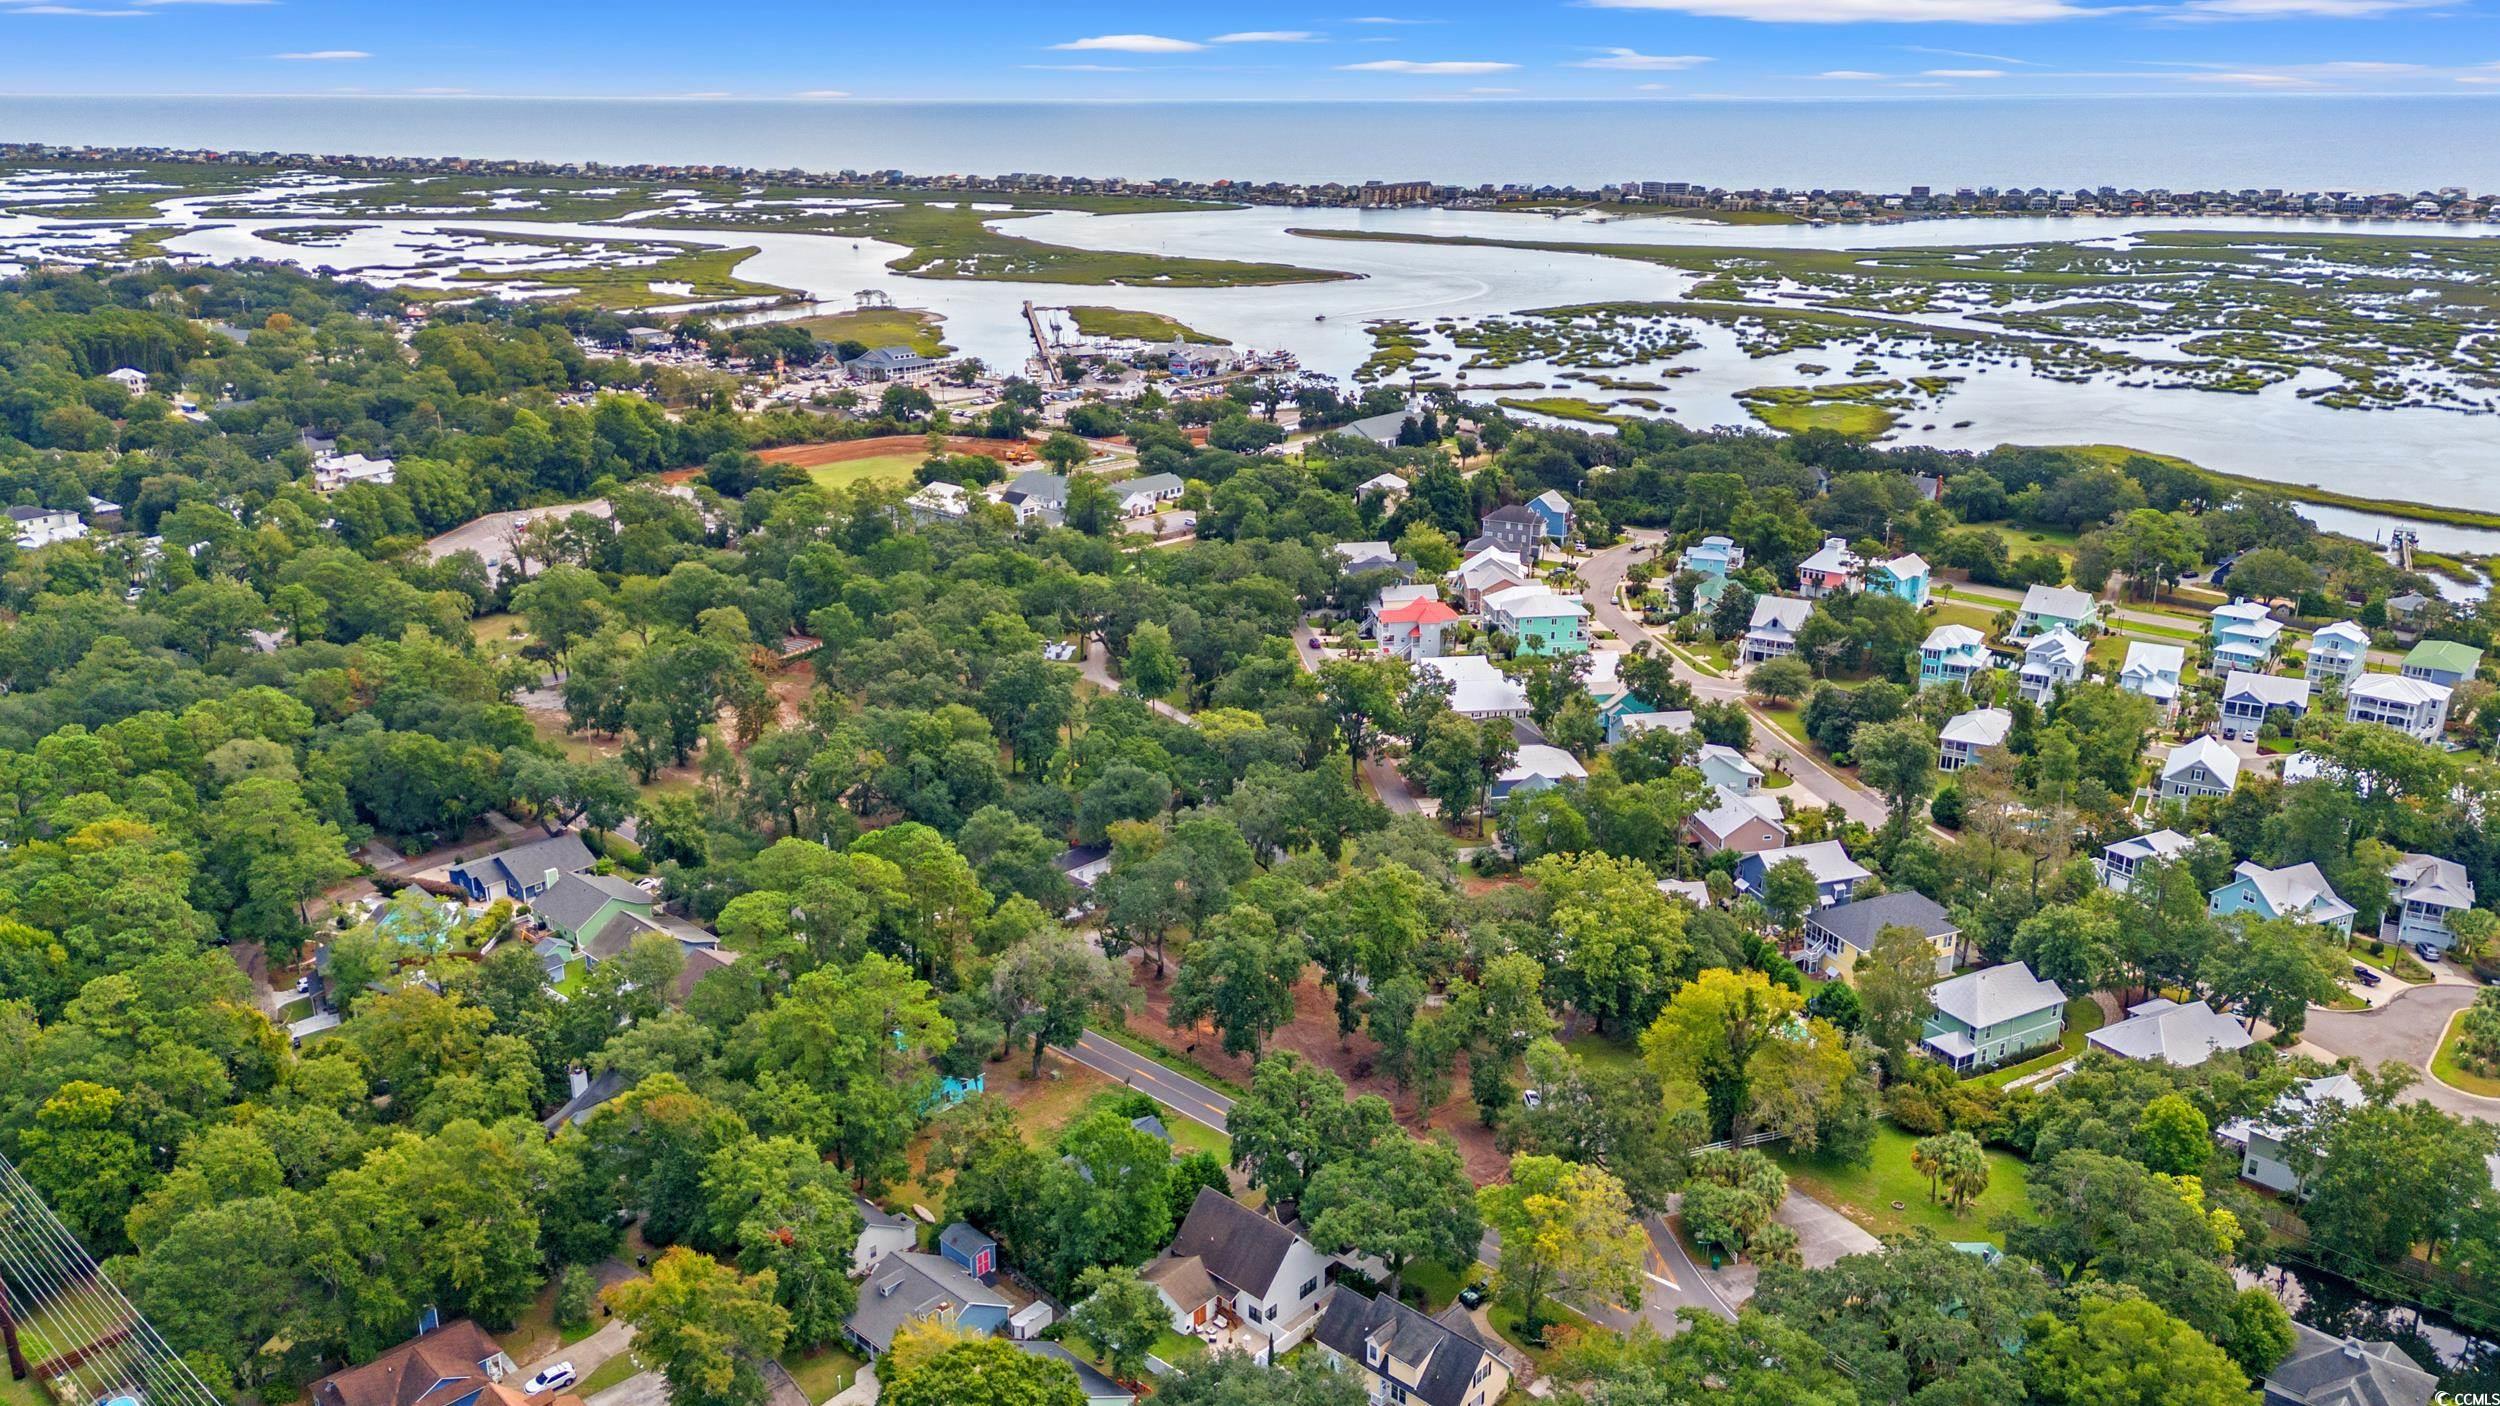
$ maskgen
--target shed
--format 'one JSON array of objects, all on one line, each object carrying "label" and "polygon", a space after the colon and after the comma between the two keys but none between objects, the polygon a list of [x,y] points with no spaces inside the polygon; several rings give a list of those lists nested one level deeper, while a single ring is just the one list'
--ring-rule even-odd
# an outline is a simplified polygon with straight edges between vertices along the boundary
[{"label": "shed", "polygon": [[938,1248],[943,1257],[966,1271],[986,1280],[998,1271],[996,1241],[965,1222],[958,1221],[945,1228],[939,1237]]}]

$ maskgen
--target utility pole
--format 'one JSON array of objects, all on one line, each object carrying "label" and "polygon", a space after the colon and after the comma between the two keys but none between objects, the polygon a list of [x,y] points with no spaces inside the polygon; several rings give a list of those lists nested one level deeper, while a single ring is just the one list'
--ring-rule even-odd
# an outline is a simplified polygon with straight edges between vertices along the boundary
[{"label": "utility pole", "polygon": [[0,1342],[4,1340],[11,1380],[24,1381],[29,1374],[29,1367],[23,1354],[5,1280],[0,1282]]}]

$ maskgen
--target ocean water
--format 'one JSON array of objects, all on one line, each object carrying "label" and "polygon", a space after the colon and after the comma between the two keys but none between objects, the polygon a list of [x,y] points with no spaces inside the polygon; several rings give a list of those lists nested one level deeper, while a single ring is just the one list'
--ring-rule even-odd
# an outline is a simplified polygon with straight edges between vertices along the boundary
[{"label": "ocean water", "polygon": [[1308,181],[1390,179],[1595,186],[1630,179],[1685,180],[1714,185],[1903,189],[1914,184],[2072,187],[2500,190],[2500,97],[2341,97],[2242,95],[2205,97],[1799,101],[962,104],[958,103],[227,97],[0,98],[0,140],[325,152],[968,172],[1034,171],[1099,176]]}]

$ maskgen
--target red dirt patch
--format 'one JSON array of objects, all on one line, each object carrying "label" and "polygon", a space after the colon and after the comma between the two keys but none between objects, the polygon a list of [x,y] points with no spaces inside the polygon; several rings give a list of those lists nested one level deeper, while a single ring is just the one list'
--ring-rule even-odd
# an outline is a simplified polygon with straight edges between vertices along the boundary
[{"label": "red dirt patch", "polygon": [[[1334,1003],[1329,990],[1315,979],[1306,979],[1295,990],[1297,1017],[1270,1040],[1268,1052],[1290,1051],[1337,1074],[1353,1093],[1375,1093],[1391,1102],[1404,1126],[1413,1131],[1447,1132],[1458,1146],[1470,1176],[1480,1183],[1501,1179],[1508,1171],[1508,1158],[1496,1146],[1493,1132],[1483,1127],[1466,1092],[1468,1073],[1463,1057],[1453,1076],[1453,1095],[1427,1117],[1417,1113],[1412,1095],[1400,1092],[1386,1075],[1369,1072],[1380,1048],[1365,1032],[1339,1040]],[[1132,978],[1144,997],[1144,1009],[1127,1021],[1131,1034],[1176,1048],[1211,1071],[1243,1087],[1251,1080],[1251,1061],[1222,1052],[1220,1037],[1207,1025],[1175,1032],[1169,1025],[1169,978],[1157,980],[1150,953],[1133,963]]]},{"label": "red dirt patch", "polygon": [[[760,451],[759,457],[769,462],[789,464],[804,468],[896,455],[926,449],[926,435],[894,435],[860,439],[786,446]],[[949,453],[986,455],[1003,463],[1026,463],[1036,459],[1036,448],[1030,441],[951,436],[944,440]]]}]

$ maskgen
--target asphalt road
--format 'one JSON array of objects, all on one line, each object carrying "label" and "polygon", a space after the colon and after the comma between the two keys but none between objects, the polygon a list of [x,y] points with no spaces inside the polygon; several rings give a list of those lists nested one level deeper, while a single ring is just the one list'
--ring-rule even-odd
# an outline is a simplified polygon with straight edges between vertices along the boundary
[{"label": "asphalt road", "polygon": [[2500,1123],[2500,1100],[2464,1093],[2429,1076],[2428,1067],[2451,1017],[2472,1002],[2480,988],[2469,984],[2443,982],[2410,988],[2376,1009],[2352,1013],[2311,1008],[2303,1032],[2303,1042],[2335,1056],[2352,1056],[2371,1066],[2394,1061],[2423,1072],[2423,1077],[2407,1095],[2456,1115]]},{"label": "asphalt road", "polygon": [[1071,1059],[1151,1097],[1174,1112],[1220,1132],[1229,1132],[1227,1119],[1233,1099],[1166,1066],[1139,1055],[1089,1030],[1071,1046],[1055,1047]]},{"label": "asphalt road", "polygon": [[[1772,759],[1807,793],[1870,826],[1881,826],[1888,817],[1887,809],[1881,798],[1845,779],[1787,740],[1776,728],[1756,714],[1753,752]],[[1660,540],[1655,533],[1635,533],[1614,547],[1590,555],[1578,569],[1585,588],[1585,602],[1595,619],[1613,630],[1627,647],[1656,638],[1651,631],[1616,603],[1616,592],[1630,564]],[[1711,676],[1693,668],[1669,650],[1677,677],[1689,685],[1698,699],[1746,702],[1743,682],[1732,676]]]}]

